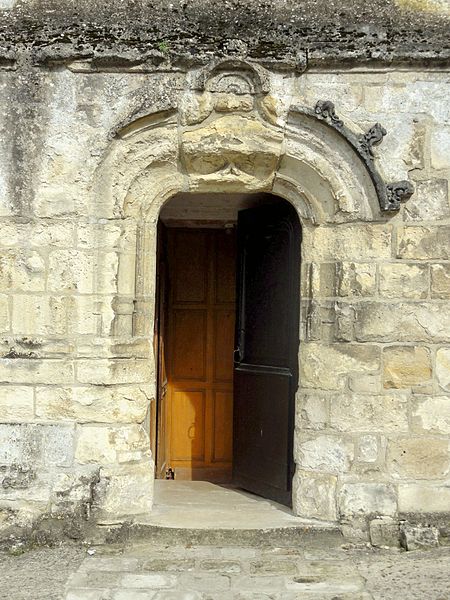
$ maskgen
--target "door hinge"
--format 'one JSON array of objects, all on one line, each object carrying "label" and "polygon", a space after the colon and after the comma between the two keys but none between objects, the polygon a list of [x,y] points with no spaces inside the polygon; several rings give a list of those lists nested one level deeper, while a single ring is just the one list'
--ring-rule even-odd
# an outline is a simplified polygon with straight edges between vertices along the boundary
[{"label": "door hinge", "polygon": [[165,479],[168,480],[174,480],[175,478],[175,471],[171,468],[170,467],[166,469],[165,475]]}]

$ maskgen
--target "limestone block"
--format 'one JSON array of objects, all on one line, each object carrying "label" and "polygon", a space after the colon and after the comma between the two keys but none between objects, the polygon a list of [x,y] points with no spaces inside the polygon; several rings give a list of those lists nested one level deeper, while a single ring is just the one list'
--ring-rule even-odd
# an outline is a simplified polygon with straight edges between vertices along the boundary
[{"label": "limestone block", "polygon": [[448,513],[450,505],[450,485],[431,485],[424,483],[401,483],[398,485],[399,503],[399,512],[404,513],[430,513],[441,512]]},{"label": "limestone block", "polygon": [[435,221],[448,218],[450,215],[450,206],[448,194],[448,183],[446,179],[435,179],[433,180],[421,181],[416,184],[416,189],[413,195],[404,206],[404,221]]},{"label": "limestone block", "polygon": [[94,256],[82,251],[72,249],[70,250],[55,250],[50,253],[49,260],[48,289],[52,291],[76,291],[82,293],[92,293],[94,290],[94,277],[95,263]]},{"label": "limestone block", "polygon": [[81,360],[77,361],[77,378],[80,383],[99,385],[108,385],[134,383],[145,383],[151,378],[151,366],[150,361],[142,360],[114,359],[116,360]]},{"label": "limestone block", "polygon": [[333,395],[330,401],[330,423],[331,427],[340,431],[370,432],[375,431],[408,431],[408,396],[404,393],[395,393],[379,395],[345,394]]},{"label": "limestone block", "polygon": [[187,172],[191,175],[191,186],[195,189],[201,188],[205,184],[210,188],[211,184],[220,191],[242,190],[243,185],[250,190],[256,185],[260,190],[261,182],[270,182],[279,160],[283,135],[280,131],[268,127],[256,118],[233,115],[226,115],[195,129],[185,130],[182,135],[182,151]]},{"label": "limestone block", "polygon": [[358,452],[357,457],[360,461],[369,463],[377,461],[378,457],[378,440],[376,436],[372,435],[361,435],[358,441]]},{"label": "limestone block", "polygon": [[399,303],[385,304],[378,302],[366,302],[356,305],[355,332],[355,339],[360,342],[367,341],[394,342],[436,342],[450,340],[450,304],[434,304],[430,302],[412,303]]},{"label": "limestone block", "polygon": [[34,250],[20,249],[4,251],[0,252],[0,289],[5,290],[30,291],[34,292],[43,291],[45,288],[46,265],[43,256],[38,252]]},{"label": "limestone block", "polygon": [[349,386],[351,391],[358,393],[371,393],[378,394],[381,390],[381,379],[379,374],[374,375],[359,375],[353,376],[349,378]]},{"label": "limestone block", "polygon": [[6,295],[0,294],[0,333],[4,333],[10,331],[10,318],[9,309],[8,296]]},{"label": "limestone block", "polygon": [[300,349],[301,386],[307,388],[315,388],[333,390],[343,389],[348,376],[356,373],[361,374],[377,371],[380,366],[379,348],[370,345],[340,344],[327,345],[313,342],[304,344]]},{"label": "limestone block", "polygon": [[8,466],[0,466],[0,503],[8,501],[14,506],[19,504],[26,505],[37,503],[44,505],[48,505],[51,493],[52,481],[52,476],[50,472],[42,468],[34,468],[30,466],[21,464],[15,464]]},{"label": "limestone block", "polygon": [[336,505],[336,485],[337,477],[333,475],[314,473],[298,470],[295,475],[293,482],[293,505],[297,514],[300,516],[328,521],[335,521],[337,518]]},{"label": "limestone block", "polygon": [[321,434],[313,438],[305,439],[296,439],[295,450],[296,461],[302,469],[332,473],[340,473],[348,471],[354,458],[354,446],[352,442],[342,437]]},{"label": "limestone block", "polygon": [[413,431],[419,433],[428,432],[437,434],[450,435],[450,396],[414,396],[411,402],[411,424]]},{"label": "limestone block", "polygon": [[399,547],[400,543],[400,530],[398,521],[389,517],[380,517],[370,521],[369,526],[370,541],[373,546],[380,547]]},{"label": "limestone block", "polygon": [[68,297],[46,296],[24,295],[16,294],[13,299],[12,318],[12,328],[15,334],[20,334],[50,336],[56,336],[61,337],[65,335],[67,331],[67,321]]},{"label": "limestone block", "polygon": [[423,347],[403,346],[388,347],[383,349],[384,379],[384,388],[408,388],[412,386],[423,384],[431,379],[432,373],[430,352],[429,349]]},{"label": "limestone block", "polygon": [[394,477],[399,478],[428,479],[438,479],[446,476],[450,470],[450,462],[449,443],[448,439],[443,439],[421,436],[423,437],[406,437],[390,440],[388,444],[387,459],[387,464],[390,471]]},{"label": "limestone block", "polygon": [[438,170],[443,169],[450,169],[450,128],[439,124],[439,126],[434,129],[431,136],[431,163],[433,168]]},{"label": "limestone block", "polygon": [[36,387],[36,415],[42,419],[57,420],[73,420],[79,423],[142,423],[145,418],[150,402],[145,393],[135,386],[124,387],[120,386],[108,387],[93,386],[89,387],[61,388],[57,387]]},{"label": "limestone block", "polygon": [[311,429],[316,430],[323,429],[326,425],[328,421],[328,399],[326,396],[319,394],[302,394],[300,398],[297,401],[297,427],[305,429]]},{"label": "limestone block", "polygon": [[375,295],[376,287],[376,265],[368,263],[343,262],[337,264],[337,295],[342,296],[368,296]]},{"label": "limestone block", "polygon": [[395,490],[392,485],[380,483],[346,483],[342,487],[339,493],[338,500],[339,512],[342,517],[352,517],[360,515],[376,514],[386,516],[395,516],[397,509],[397,499]]},{"label": "limestone block", "polygon": [[140,461],[150,455],[150,444],[147,433],[140,425],[132,424],[119,427],[88,425],[79,425],[75,456],[76,460],[81,464],[96,463],[105,465]]},{"label": "limestone block", "polygon": [[439,348],[436,353],[436,375],[439,385],[442,389],[446,391],[450,391],[450,348]]},{"label": "limestone block", "polygon": [[85,222],[81,222],[77,224],[77,243],[79,248],[88,250],[100,248],[107,249],[118,249],[127,248],[135,242],[136,226],[132,219],[112,221],[105,219],[99,219],[97,223]]},{"label": "limestone block", "polygon": [[428,279],[428,267],[424,265],[409,264],[399,263],[387,263],[380,266],[380,274],[379,281],[380,295],[389,298],[406,298],[419,299],[427,297],[429,284]]},{"label": "limestone block", "polygon": [[117,518],[122,515],[145,514],[152,510],[154,479],[154,466],[151,460],[138,464],[128,465],[122,468],[102,468],[100,472],[100,483],[97,490],[98,496],[97,506],[100,510]]},{"label": "limestone block", "polygon": [[[95,258],[94,271],[94,291],[97,293],[102,294],[117,293],[117,282],[119,259],[118,253],[114,252],[98,252]],[[134,277],[132,273],[130,273],[130,279],[134,281]]]},{"label": "limestone block", "polygon": [[391,225],[358,224],[349,225],[311,227],[304,227],[302,247],[304,259],[313,262],[338,261],[367,261],[373,259],[378,260],[391,258]]},{"label": "limestone block", "polygon": [[86,466],[73,468],[69,471],[55,473],[52,484],[51,495],[50,499],[51,505],[50,511],[52,515],[62,515],[66,514],[70,515],[78,509],[83,508],[88,511],[93,501],[93,495],[95,487],[99,479],[99,466]]},{"label": "limestone block", "polygon": [[411,226],[399,227],[397,238],[397,248],[396,257],[404,259],[417,259],[415,260],[441,259],[450,260],[450,226],[446,225],[436,227],[429,227]]},{"label": "limestone block", "polygon": [[2,222],[2,234],[0,242],[0,246],[9,250],[13,247],[24,247],[28,250],[32,246],[40,250],[51,247],[63,247],[67,248],[74,247],[75,243],[74,234],[74,224],[69,221],[57,221],[53,223],[51,221],[45,220],[45,221],[29,223],[18,223],[14,221],[8,222],[6,221]]},{"label": "limestone block", "polygon": [[0,422],[16,421],[25,421],[32,420],[34,413],[34,396],[32,387],[18,386],[0,386]]},{"label": "limestone block", "polygon": [[37,384],[43,384],[48,385],[50,381],[53,384],[68,384],[73,383],[74,377],[74,367],[71,361],[51,359],[47,360],[29,359],[6,359],[0,359],[0,383]]},{"label": "limestone block", "polygon": [[431,265],[431,296],[434,298],[446,299],[450,299],[450,264],[438,264],[436,265]]},{"label": "limestone block", "polygon": [[110,333],[115,314],[112,306],[113,302],[113,297],[103,296],[71,296],[66,298],[67,313],[68,321],[68,330],[69,334],[79,335],[109,335]]},{"label": "limestone block", "polygon": [[406,522],[401,524],[400,531],[400,537],[401,545],[408,551],[435,547],[439,546],[439,531],[436,527],[424,525],[414,525]]},{"label": "limestone block", "polygon": [[25,424],[0,424],[0,464],[9,465],[24,465],[71,466],[73,461],[74,426],[65,424],[53,425]]}]

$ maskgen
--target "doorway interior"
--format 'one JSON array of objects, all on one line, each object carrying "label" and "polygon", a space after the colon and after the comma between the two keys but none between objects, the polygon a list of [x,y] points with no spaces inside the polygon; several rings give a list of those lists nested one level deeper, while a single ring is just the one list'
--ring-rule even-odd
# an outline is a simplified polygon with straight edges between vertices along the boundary
[{"label": "doorway interior", "polygon": [[157,478],[230,484],[286,505],[291,505],[291,489],[294,467],[293,454],[294,402],[298,381],[300,241],[301,233],[298,217],[293,207],[286,201],[270,194],[225,195],[221,194],[178,194],[163,206],[158,227],[158,255],[155,342],[158,361],[158,399],[152,422]]}]

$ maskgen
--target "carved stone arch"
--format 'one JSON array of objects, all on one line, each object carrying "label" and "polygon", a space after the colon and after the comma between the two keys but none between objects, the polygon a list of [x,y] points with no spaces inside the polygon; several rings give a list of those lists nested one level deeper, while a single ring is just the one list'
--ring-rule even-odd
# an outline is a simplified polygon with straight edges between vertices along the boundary
[{"label": "carved stone arch", "polygon": [[[128,120],[116,131],[107,153],[96,172],[92,186],[92,215],[97,218],[114,219],[124,224],[117,274],[117,293],[112,306],[115,314],[111,334],[111,346],[127,347],[133,356],[134,348],[146,348],[146,360],[152,376],[147,390],[150,397],[156,392],[155,359],[152,351],[155,297],[157,226],[160,210],[169,199],[180,192],[221,192],[248,193],[271,192],[290,202],[296,209],[303,227],[311,232],[324,225],[325,236],[335,226],[386,219],[380,211],[376,190],[369,173],[345,137],[328,124],[300,110],[292,109],[285,120],[280,114],[271,119],[256,103],[247,105],[241,101],[252,94],[237,94],[229,90],[214,92],[221,102],[220,106],[212,102],[204,112],[197,94],[212,92],[188,92],[179,109],[139,115],[137,119]],[[303,252],[308,256],[308,245],[313,235],[304,235]],[[312,306],[317,299],[311,289],[305,301]],[[214,73],[226,73],[232,66],[222,64]],[[269,92],[262,97],[268,104],[275,101]],[[185,119],[190,102],[191,106],[190,119]]]}]

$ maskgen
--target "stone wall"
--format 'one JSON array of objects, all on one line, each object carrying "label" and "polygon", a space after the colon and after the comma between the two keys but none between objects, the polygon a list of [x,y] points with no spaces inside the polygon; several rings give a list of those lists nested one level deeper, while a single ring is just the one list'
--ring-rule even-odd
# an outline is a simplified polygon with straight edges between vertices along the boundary
[{"label": "stone wall", "polygon": [[[82,535],[82,523],[93,517],[99,521],[126,520],[152,509],[153,465],[149,435],[150,407],[154,397],[153,317],[156,221],[162,204],[177,192],[273,192],[294,203],[303,225],[300,381],[296,413],[294,510],[304,517],[348,523],[362,531],[373,516],[428,518],[450,512],[450,212],[448,191],[450,144],[449,79],[446,70],[372,68],[294,71],[266,70],[250,60],[234,58],[215,69],[176,67],[135,71],[129,66],[100,66],[78,60],[61,66],[5,65],[0,71],[2,98],[0,172],[0,353],[0,532],[9,536],[13,526],[31,527],[41,520],[58,519],[69,536]],[[383,213],[364,164],[342,136],[302,110],[313,111],[318,100],[332,100],[346,128],[360,136],[378,121],[388,132],[381,144],[373,147],[376,165],[385,181],[411,180],[417,191],[397,212]]]}]

